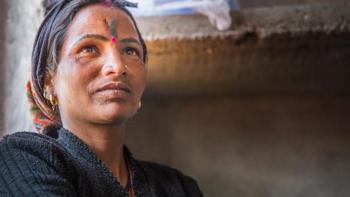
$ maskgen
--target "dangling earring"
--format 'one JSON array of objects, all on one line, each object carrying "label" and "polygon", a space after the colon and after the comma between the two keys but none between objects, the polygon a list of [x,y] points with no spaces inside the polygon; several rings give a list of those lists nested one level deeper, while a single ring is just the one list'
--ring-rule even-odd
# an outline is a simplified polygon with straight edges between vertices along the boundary
[{"label": "dangling earring", "polygon": [[139,111],[142,106],[141,100],[140,102],[139,100],[138,107],[138,109]]},{"label": "dangling earring", "polygon": [[44,98],[48,100],[50,102],[52,110],[55,111],[56,111],[56,107],[58,104],[58,102],[55,96],[51,93],[50,88],[45,88],[45,89],[43,93]]},{"label": "dangling earring", "polygon": [[[55,95],[54,97],[53,94],[46,95],[48,94],[46,93],[44,93],[44,97],[49,100],[49,101],[51,105],[51,107],[53,111],[56,111],[56,107],[58,103],[56,97],[55,99]],[[50,98],[47,98],[48,97]]]}]

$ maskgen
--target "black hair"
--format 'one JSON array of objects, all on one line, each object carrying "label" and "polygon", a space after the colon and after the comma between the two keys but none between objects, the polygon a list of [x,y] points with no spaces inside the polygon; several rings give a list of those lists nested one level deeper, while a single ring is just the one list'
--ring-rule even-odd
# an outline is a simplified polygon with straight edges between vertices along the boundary
[{"label": "black hair", "polygon": [[[103,0],[44,0],[43,4],[45,11],[45,17],[37,33],[32,52],[32,68],[31,73],[32,85],[37,93],[38,99],[45,101],[44,103],[49,104],[44,97],[44,78],[49,71],[56,71],[59,59],[59,55],[64,39],[67,30],[69,25],[78,11],[87,6],[92,4],[104,2]],[[131,13],[125,8],[128,6],[135,6],[135,4],[122,0],[111,0],[112,5],[124,11],[132,20],[140,40],[144,54],[143,60],[146,64],[147,58],[147,48],[145,43],[138,28],[135,20]]]}]

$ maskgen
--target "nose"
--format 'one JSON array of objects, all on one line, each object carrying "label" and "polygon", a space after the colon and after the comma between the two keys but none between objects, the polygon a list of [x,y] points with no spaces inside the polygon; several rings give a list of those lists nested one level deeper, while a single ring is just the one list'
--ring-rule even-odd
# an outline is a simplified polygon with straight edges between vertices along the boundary
[{"label": "nose", "polygon": [[119,51],[120,50],[115,49],[111,49],[106,55],[105,61],[102,68],[102,74],[106,76],[109,75],[115,75],[119,77],[120,76],[126,76],[127,74],[127,66],[125,66],[122,56]]}]

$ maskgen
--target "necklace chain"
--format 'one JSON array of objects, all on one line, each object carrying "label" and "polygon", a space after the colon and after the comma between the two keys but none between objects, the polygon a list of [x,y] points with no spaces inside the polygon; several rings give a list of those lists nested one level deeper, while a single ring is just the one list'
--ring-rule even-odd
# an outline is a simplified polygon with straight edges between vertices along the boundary
[{"label": "necklace chain", "polygon": [[132,178],[133,178],[132,176],[132,172],[130,162],[128,158],[126,158],[126,165],[128,173],[128,179],[126,188],[128,192],[128,196],[130,197],[134,197],[133,183],[131,182],[133,181]]}]

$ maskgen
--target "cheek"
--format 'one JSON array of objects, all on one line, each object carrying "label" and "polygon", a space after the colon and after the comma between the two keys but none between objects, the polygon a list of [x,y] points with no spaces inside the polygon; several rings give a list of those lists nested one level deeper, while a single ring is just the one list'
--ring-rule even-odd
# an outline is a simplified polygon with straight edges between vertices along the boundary
[{"label": "cheek", "polygon": [[136,83],[135,81],[138,91],[138,95],[139,93],[138,97],[141,97],[145,88],[147,79],[147,71],[146,67],[143,66],[140,70],[139,68],[135,74],[135,79]]},{"label": "cheek", "polygon": [[89,90],[89,86],[91,79],[93,75],[93,71],[90,67],[83,68],[79,66],[72,64],[68,64],[66,65],[62,65],[57,69],[56,92],[58,97],[61,101],[62,104],[78,102],[83,102],[87,95]]}]

